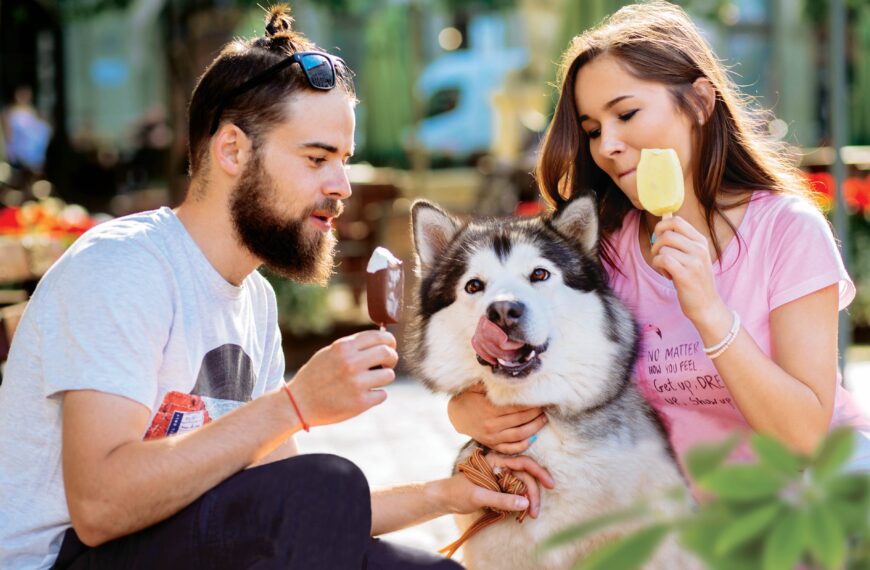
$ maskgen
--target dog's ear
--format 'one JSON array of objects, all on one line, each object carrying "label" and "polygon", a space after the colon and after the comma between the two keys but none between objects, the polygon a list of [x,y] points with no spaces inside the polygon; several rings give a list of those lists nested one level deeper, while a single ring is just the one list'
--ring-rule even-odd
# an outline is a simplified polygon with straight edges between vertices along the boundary
[{"label": "dog's ear", "polygon": [[421,267],[427,267],[442,255],[460,227],[457,221],[444,211],[433,203],[423,200],[417,200],[411,208],[412,234],[415,248],[419,258]]},{"label": "dog's ear", "polygon": [[554,214],[551,222],[554,228],[567,239],[579,245],[584,252],[596,254],[598,242],[598,225],[597,206],[593,196],[580,196],[567,203]]}]

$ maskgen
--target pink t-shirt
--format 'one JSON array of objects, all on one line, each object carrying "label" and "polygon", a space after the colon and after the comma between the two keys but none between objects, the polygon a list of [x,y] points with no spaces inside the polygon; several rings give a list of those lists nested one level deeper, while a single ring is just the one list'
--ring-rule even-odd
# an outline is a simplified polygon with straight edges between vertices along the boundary
[{"label": "pink t-shirt", "polygon": [[[701,338],[694,326],[683,314],[672,282],[650,267],[641,254],[638,237],[639,210],[628,215],[622,228],[611,237],[623,275],[610,268],[611,286],[622,301],[633,311],[641,329],[641,352],[636,369],[637,382],[641,392],[656,410],[662,420],[681,464],[686,450],[698,444],[718,441],[736,431],[750,432],[749,425],[735,405],[713,362],[705,355]],[[855,296],[855,287],[845,269],[827,222],[815,206],[798,197],[759,192],[751,200],[738,230],[741,240],[732,239],[722,252],[722,263],[713,266],[717,288],[725,304],[739,313],[743,330],[749,333],[764,353],[771,357],[770,312],[780,306],[832,284],[839,285],[839,309],[845,308]],[[833,424],[847,423],[870,431],[870,422],[863,418],[856,404],[838,382]],[[734,460],[747,459],[751,456],[745,446],[735,455]]]}]

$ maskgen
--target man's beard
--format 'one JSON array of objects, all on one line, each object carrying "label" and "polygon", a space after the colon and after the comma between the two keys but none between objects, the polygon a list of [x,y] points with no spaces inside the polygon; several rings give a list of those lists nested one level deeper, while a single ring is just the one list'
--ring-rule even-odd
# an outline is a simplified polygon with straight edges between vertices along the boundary
[{"label": "man's beard", "polygon": [[299,282],[326,285],[333,271],[336,240],[332,233],[325,233],[306,227],[312,212],[340,215],[342,208],[341,202],[327,199],[305,210],[298,218],[283,218],[273,209],[278,199],[278,190],[276,184],[262,166],[259,153],[254,151],[251,161],[232,193],[230,200],[231,215],[240,243],[265,264],[270,271]]}]

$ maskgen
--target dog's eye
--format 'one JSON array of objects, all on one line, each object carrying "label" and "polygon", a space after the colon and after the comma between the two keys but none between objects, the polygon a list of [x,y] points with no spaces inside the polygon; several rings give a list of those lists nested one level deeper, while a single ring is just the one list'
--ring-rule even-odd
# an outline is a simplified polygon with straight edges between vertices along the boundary
[{"label": "dog's eye", "polygon": [[545,269],[541,268],[537,268],[530,274],[530,281],[535,282],[546,281],[550,276],[550,272]]},{"label": "dog's eye", "polygon": [[474,294],[478,292],[483,291],[484,285],[482,281],[478,279],[474,278],[467,282],[464,288],[466,292],[470,294]]}]

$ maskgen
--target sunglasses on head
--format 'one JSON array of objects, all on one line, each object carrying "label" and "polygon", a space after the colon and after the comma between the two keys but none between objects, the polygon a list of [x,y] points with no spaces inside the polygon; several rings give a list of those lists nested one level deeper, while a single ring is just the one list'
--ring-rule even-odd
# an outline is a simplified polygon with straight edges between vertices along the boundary
[{"label": "sunglasses on head", "polygon": [[333,89],[336,84],[336,64],[345,64],[342,59],[323,52],[315,51],[304,51],[294,53],[285,59],[242,83],[227,94],[218,106],[210,130],[210,136],[215,134],[219,126],[222,113],[230,102],[236,97],[252,89],[269,81],[284,69],[296,63],[300,65],[306,79],[312,88],[327,91]]}]

